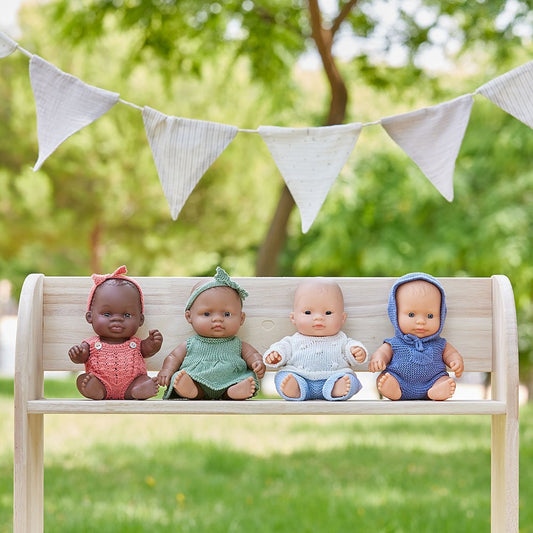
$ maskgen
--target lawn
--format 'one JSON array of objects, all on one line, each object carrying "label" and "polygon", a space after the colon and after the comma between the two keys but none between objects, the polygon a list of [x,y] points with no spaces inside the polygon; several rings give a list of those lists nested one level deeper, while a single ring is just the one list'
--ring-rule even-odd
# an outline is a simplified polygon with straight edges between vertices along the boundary
[{"label": "lawn", "polygon": [[[450,417],[374,417],[316,416],[312,417],[140,415],[123,416],[51,415],[45,417],[46,444],[45,483],[45,530],[52,532],[134,533],[165,530],[179,532],[343,532],[347,531],[382,532],[488,532],[490,528],[490,417],[460,417],[459,424]],[[0,379],[0,533],[12,531],[12,404],[12,381]],[[533,533],[533,499],[533,408],[528,406],[521,409],[520,503],[520,532]],[[50,396],[69,395],[73,389],[71,381],[51,384]]]}]

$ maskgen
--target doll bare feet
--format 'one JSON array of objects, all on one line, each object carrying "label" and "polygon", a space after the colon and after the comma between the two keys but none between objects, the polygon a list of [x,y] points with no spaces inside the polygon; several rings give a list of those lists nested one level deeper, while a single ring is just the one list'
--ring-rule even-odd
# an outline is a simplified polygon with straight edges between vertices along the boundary
[{"label": "doll bare feet", "polygon": [[107,392],[103,384],[94,374],[90,373],[84,373],[79,375],[76,382],[79,392],[84,396],[90,399],[98,400],[102,400],[107,396]]},{"label": "doll bare feet", "polygon": [[249,377],[238,383],[229,387],[226,392],[229,399],[236,400],[242,400],[247,399],[253,396],[256,390],[255,382],[253,377]]},{"label": "doll bare feet", "polygon": [[383,396],[392,400],[399,400],[402,394],[400,386],[396,378],[387,372],[383,372],[377,379],[377,389]]},{"label": "doll bare feet", "polygon": [[280,385],[280,389],[287,397],[292,398],[299,398],[301,395],[301,391],[298,382],[292,374],[288,374],[282,381]]},{"label": "doll bare feet", "polygon": [[158,393],[159,387],[155,379],[150,377],[146,375],[141,375],[134,379],[128,388],[125,393],[125,399],[131,399],[144,400],[150,398],[154,396]]},{"label": "doll bare feet", "polygon": [[173,387],[177,394],[181,397],[189,399],[199,399],[203,396],[202,391],[198,387],[191,377],[183,370],[177,374],[175,378]]},{"label": "doll bare feet", "polygon": [[339,378],[335,383],[332,390],[331,395],[333,397],[341,397],[345,396],[349,393],[351,386],[350,377],[346,375]]},{"label": "doll bare feet", "polygon": [[437,380],[433,386],[429,389],[427,394],[430,399],[438,401],[442,401],[448,399],[453,396],[456,389],[456,383],[451,377],[447,377],[443,376]]}]

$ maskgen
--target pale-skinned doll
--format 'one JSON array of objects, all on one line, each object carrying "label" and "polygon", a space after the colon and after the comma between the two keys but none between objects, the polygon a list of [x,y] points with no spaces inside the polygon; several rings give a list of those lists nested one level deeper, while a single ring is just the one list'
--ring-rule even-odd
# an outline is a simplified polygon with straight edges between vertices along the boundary
[{"label": "pale-skinned doll", "polygon": [[389,296],[388,313],[395,330],[395,337],[386,340],[372,356],[369,365],[369,371],[382,373],[377,378],[377,389],[384,397],[394,400],[431,400],[442,401],[452,397],[456,388],[456,382],[447,372],[447,366],[454,372],[456,377],[460,377],[464,370],[463,358],[453,346],[440,336],[444,324],[447,311],[445,293],[441,284],[433,277],[424,273],[410,273],[398,279],[392,288]]},{"label": "pale-skinned doll", "polygon": [[265,370],[261,355],[254,347],[240,339],[237,334],[245,319],[245,314],[242,309],[243,301],[248,295],[222,268],[218,267],[213,279],[194,287],[185,307],[185,317],[194,330],[195,334],[179,345],[165,358],[162,368],[157,377],[158,384],[167,387],[163,399],[179,398],[192,400],[211,399],[245,400],[256,395],[259,389],[259,380],[264,376]]},{"label": "pale-skinned doll", "polygon": [[92,327],[96,335],[69,349],[69,358],[75,363],[85,363],[85,372],[77,377],[77,388],[83,396],[94,400],[109,399],[131,399],[144,400],[156,395],[159,387],[155,379],[148,376],[144,359],[152,356],[158,352],[162,344],[163,337],[157,329],[150,330],[147,338],[143,340],[136,336],[137,330],[144,324],[144,300],[141,288],[135,280],[126,276],[127,269],[122,265],[114,273],[103,275],[92,274],[94,283],[88,298],[86,320]]},{"label": "pale-skinned doll", "polygon": [[315,399],[325,399],[331,401],[347,400],[357,393],[362,387],[355,373],[356,364],[365,362],[367,355],[367,350],[361,343],[347,337],[341,329],[346,319],[342,290],[336,283],[320,279],[312,279],[299,284],[295,291],[290,319],[296,328],[297,332],[280,340],[269,347],[263,357],[267,367],[278,370],[275,379],[275,385],[280,396],[289,401],[301,401]]}]

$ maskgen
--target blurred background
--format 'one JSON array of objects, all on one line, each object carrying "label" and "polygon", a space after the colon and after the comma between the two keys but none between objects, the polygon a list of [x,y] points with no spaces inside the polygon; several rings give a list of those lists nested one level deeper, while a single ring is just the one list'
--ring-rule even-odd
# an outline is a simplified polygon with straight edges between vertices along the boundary
[{"label": "blurred background", "polygon": [[[241,132],[196,186],[176,221],[172,221],[138,110],[121,104],[62,144],[37,173],[32,170],[38,154],[34,101],[28,73],[28,57],[17,51],[0,62],[0,371],[8,374],[12,366],[16,303],[25,276],[33,271],[53,275],[88,275],[126,264],[132,276],[172,276],[211,275],[218,264],[234,276],[397,276],[418,269],[440,277],[507,275],[514,286],[519,324],[521,381],[533,392],[533,134],[531,129],[478,94],[455,167],[455,201],[447,202],[401,149],[395,145],[380,126],[366,127],[309,232],[301,234],[300,216],[261,137]],[[300,127],[371,121],[453,99],[530,60],[533,52],[532,0],[479,0],[475,2],[420,0],[347,0],[343,1],[265,0],[79,0],[75,1],[1,0],[0,28],[26,49],[89,84],[119,93],[124,100],[172,115],[256,129],[260,125]]]}]

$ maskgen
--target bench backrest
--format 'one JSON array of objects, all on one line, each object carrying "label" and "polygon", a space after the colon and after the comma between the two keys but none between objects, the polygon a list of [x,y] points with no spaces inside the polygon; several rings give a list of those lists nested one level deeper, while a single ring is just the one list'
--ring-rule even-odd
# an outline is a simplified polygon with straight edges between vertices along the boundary
[{"label": "bench backrest", "polygon": [[[491,278],[439,278],[446,292],[448,312],[442,335],[459,350],[465,360],[465,370],[491,372],[493,368],[492,346],[493,310]],[[92,329],[85,319],[87,297],[92,284],[90,277],[45,277],[43,287],[43,370],[81,370],[83,366],[70,363],[67,352],[70,347],[93,335]],[[244,304],[246,320],[239,333],[240,338],[248,342],[262,353],[274,342],[295,331],[289,319],[295,287],[302,278],[234,278],[250,293]],[[144,292],[145,306],[145,322],[138,335],[144,339],[149,329],[158,328],[164,336],[164,345],[157,355],[147,360],[148,370],[160,370],[163,359],[174,347],[193,333],[184,316],[184,307],[193,285],[204,278],[152,277],[136,277]],[[387,314],[388,293],[397,278],[331,278],[338,282],[343,291],[348,318],[343,329],[347,335],[362,342],[371,354],[386,338],[392,336],[393,330]],[[366,364],[360,366],[360,371],[368,370]]]}]

